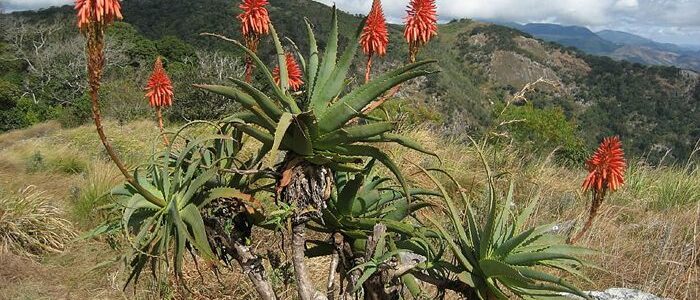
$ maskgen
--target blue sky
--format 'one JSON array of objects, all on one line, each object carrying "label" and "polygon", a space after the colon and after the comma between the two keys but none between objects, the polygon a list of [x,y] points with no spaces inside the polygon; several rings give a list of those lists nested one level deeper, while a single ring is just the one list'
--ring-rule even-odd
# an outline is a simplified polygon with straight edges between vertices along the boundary
[{"label": "blue sky", "polygon": [[[483,19],[492,19],[524,23],[533,22],[543,22],[586,26],[595,31],[605,29],[621,30],[637,34],[663,42],[669,42],[681,44],[700,44],[700,0],[487,0],[437,0],[440,18],[444,21],[463,17]],[[7,11],[33,9],[56,5],[71,4],[73,0],[0,0]],[[336,3],[340,9],[353,13],[368,13],[372,0],[315,0],[328,4]],[[382,0],[386,14],[391,22],[401,22],[408,0]]]}]

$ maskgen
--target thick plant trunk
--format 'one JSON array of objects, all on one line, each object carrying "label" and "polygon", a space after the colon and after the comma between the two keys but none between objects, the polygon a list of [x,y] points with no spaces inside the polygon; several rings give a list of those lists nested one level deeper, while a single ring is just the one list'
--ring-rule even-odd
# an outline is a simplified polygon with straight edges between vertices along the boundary
[{"label": "thick plant trunk", "polygon": [[236,242],[233,246],[235,250],[235,258],[240,264],[244,272],[253,284],[261,299],[266,300],[276,300],[277,298],[273,288],[267,278],[265,269],[262,263],[262,259],[252,253],[248,247]]},{"label": "thick plant trunk", "polygon": [[231,266],[232,259],[237,261],[241,267],[244,273],[249,279],[262,300],[276,300],[277,296],[267,276],[266,271],[261,258],[253,253],[249,246],[244,243],[251,236],[252,224],[249,220],[245,206],[240,200],[234,199],[216,199],[203,207],[203,219],[207,233],[207,237],[210,245],[220,260],[227,266]]},{"label": "thick plant trunk", "polygon": [[292,218],[292,257],[298,292],[301,300],[327,300],[327,295],[317,290],[313,282],[310,278],[305,263],[306,240],[305,235],[306,223],[313,218],[321,217],[321,210],[326,208],[326,203],[330,197],[333,185],[333,174],[329,168],[313,164],[289,153],[280,171],[282,176],[277,185],[277,200],[289,204],[295,208],[295,212]]},{"label": "thick plant trunk", "polygon": [[292,256],[296,279],[298,294],[302,300],[326,300],[328,299],[326,295],[316,289],[313,282],[310,278],[305,263],[305,223],[301,223],[293,226],[292,233]]},{"label": "thick plant trunk", "polygon": [[[396,285],[401,283],[393,278],[388,278],[387,274],[383,271],[380,271],[371,276],[368,280],[363,283],[364,297],[365,300],[398,300],[400,297],[400,287]],[[380,239],[384,239],[387,229],[385,225],[381,224],[377,224],[374,228],[372,236],[368,240],[366,247],[364,260],[367,261],[371,260],[375,255],[378,250],[377,245]]]},{"label": "thick plant trunk", "polygon": [[306,223],[312,218],[317,218],[321,217],[321,210],[326,208],[328,199],[330,199],[333,185],[334,184],[332,171],[327,167],[316,165],[306,161],[302,158],[289,154],[286,159],[280,171],[282,176],[277,185],[277,199],[294,207],[296,211],[292,221],[295,224]]}]

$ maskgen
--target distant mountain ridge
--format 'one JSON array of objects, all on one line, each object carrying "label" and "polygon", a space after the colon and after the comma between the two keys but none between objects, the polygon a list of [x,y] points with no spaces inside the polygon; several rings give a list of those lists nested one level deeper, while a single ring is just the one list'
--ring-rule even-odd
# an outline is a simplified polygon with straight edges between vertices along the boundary
[{"label": "distant mountain ridge", "polygon": [[588,54],[607,56],[619,60],[625,60],[635,63],[654,65],[675,66],[700,72],[700,51],[690,48],[668,43],[662,43],[627,32],[611,30],[606,30],[594,32],[583,26],[569,26],[546,23],[538,23],[520,24],[512,22],[496,22],[497,24],[517,29],[543,40],[558,43],[565,46],[576,48]]}]

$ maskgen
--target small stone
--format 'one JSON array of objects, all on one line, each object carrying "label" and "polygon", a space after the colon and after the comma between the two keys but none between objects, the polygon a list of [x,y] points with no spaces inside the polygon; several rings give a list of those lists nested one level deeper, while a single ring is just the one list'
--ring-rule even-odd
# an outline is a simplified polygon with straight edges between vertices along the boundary
[{"label": "small stone", "polygon": [[[599,300],[668,300],[670,299],[663,298],[641,291],[632,289],[622,288],[610,288],[603,292],[595,291],[589,291],[583,292],[589,295],[592,299]],[[583,298],[573,295],[568,294],[564,296],[569,299],[576,300],[584,299]]]}]

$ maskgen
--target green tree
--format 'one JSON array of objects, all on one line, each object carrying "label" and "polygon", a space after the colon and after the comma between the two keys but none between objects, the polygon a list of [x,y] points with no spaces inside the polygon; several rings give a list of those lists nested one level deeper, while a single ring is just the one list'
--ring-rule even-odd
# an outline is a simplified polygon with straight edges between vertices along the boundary
[{"label": "green tree", "polygon": [[174,36],[166,36],[156,41],[156,47],[160,55],[164,57],[168,60],[178,62],[185,62],[193,60],[197,58],[196,50],[193,46]]},{"label": "green tree", "polygon": [[506,127],[509,134],[512,139],[519,147],[540,155],[558,149],[557,156],[563,163],[581,163],[585,158],[586,153],[584,143],[577,135],[576,125],[572,122],[567,120],[563,110],[557,107],[549,107],[541,109],[537,108],[530,102],[523,106],[512,106],[508,108],[502,116],[498,119],[497,123],[507,123]]}]

